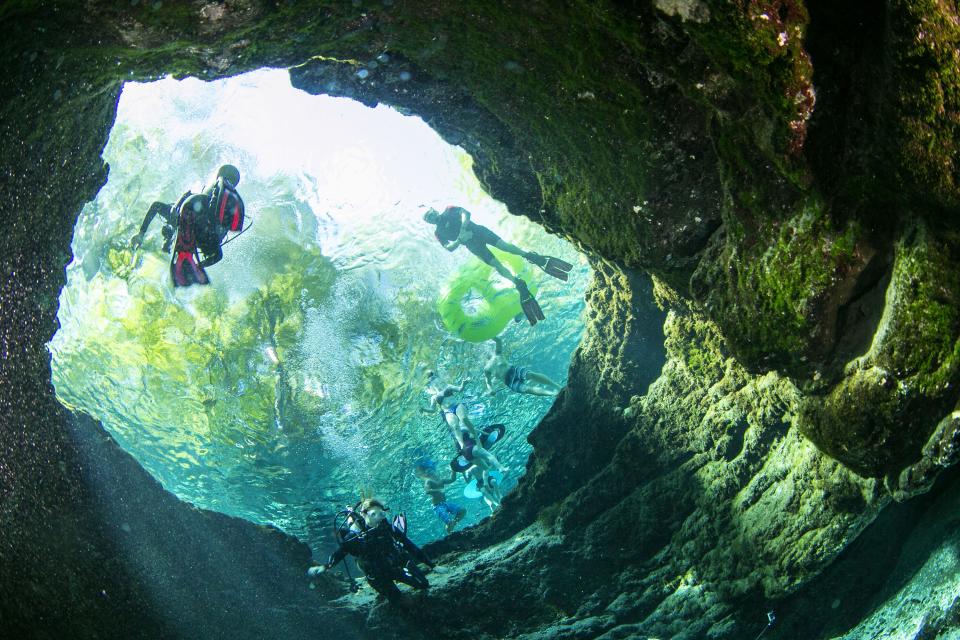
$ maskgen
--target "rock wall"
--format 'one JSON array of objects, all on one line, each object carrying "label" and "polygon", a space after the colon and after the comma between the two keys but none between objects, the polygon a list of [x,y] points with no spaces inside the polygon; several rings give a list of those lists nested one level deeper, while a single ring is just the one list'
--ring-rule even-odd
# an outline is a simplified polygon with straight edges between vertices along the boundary
[{"label": "rock wall", "polygon": [[[420,116],[474,155],[478,175],[492,195],[588,251],[597,269],[587,337],[572,365],[569,388],[535,432],[527,476],[496,518],[435,545],[446,567],[422,606],[394,613],[347,596],[321,617],[361,635],[449,637],[469,628],[478,637],[751,637],[764,628],[768,605],[794,614],[766,637],[863,637],[923,618],[928,638],[957,628],[956,588],[929,577],[949,567],[951,496],[958,443],[958,123],[960,17],[952,4],[930,0],[893,0],[883,5],[796,0],[448,3],[429,1],[297,3],[254,0],[88,3],[18,0],[0,8],[5,72],[0,79],[1,234],[0,377],[0,627],[19,636],[207,636],[222,627],[239,637],[259,637],[265,628],[300,636],[316,621],[302,576],[305,549],[268,531],[193,510],[163,494],[90,423],[70,417],[53,398],[47,351],[76,215],[107,178],[101,157],[122,81],[173,74],[213,78],[264,66],[288,66],[298,87],[389,104]],[[835,571],[874,565],[861,542],[872,539],[903,561],[880,563],[875,598],[856,597]],[[823,581],[846,594],[823,622],[803,614],[824,603]],[[195,620],[180,585],[193,578],[207,591],[191,604],[206,614]],[[897,618],[900,597],[933,601]],[[345,589],[332,577],[316,584],[330,596]]]}]

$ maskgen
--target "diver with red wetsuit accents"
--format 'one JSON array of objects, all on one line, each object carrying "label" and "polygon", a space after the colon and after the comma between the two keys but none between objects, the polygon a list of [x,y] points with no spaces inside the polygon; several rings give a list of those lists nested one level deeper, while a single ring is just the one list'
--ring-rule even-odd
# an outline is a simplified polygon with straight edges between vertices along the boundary
[{"label": "diver with red wetsuit accents", "polygon": [[[155,201],[150,207],[137,233],[131,240],[131,246],[135,249],[141,245],[145,234],[154,218],[159,214],[165,223],[162,231],[165,241],[163,247],[164,252],[169,252],[173,242],[173,255],[170,268],[174,287],[185,287],[194,284],[210,284],[205,268],[215,264],[222,259],[222,243],[228,232],[240,232],[243,228],[245,210],[243,201],[236,189],[240,176],[239,170],[232,165],[222,165],[218,171],[214,184],[199,194],[186,192],[175,205]],[[199,259],[199,253],[203,253],[203,259]]]}]

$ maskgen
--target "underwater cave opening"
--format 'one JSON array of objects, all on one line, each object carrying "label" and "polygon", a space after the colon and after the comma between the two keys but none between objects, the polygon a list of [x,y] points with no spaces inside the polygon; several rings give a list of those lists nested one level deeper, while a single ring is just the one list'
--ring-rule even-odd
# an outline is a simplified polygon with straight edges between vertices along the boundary
[{"label": "underwater cave opening", "polygon": [[[499,334],[509,360],[562,383],[583,331],[584,293],[592,271],[573,246],[490,198],[474,174],[468,153],[443,141],[425,122],[382,105],[373,109],[347,99],[311,95],[291,87],[287,70],[262,70],[210,83],[193,78],[124,84],[104,158],[110,165],[109,180],[78,218],[58,317],[60,328],[49,345],[57,397],[68,409],[91,415],[168,490],[196,506],[275,526],[321,549],[329,547],[331,515],[366,491],[409,515],[412,539],[422,544],[446,532],[413,469],[418,461],[433,463],[442,475],[457,449],[438,411],[428,409],[428,370],[447,383],[466,382],[462,398],[475,425],[506,424],[505,436],[492,450],[509,469],[502,481],[504,491],[517,484],[531,450],[525,437],[551,407],[553,397],[511,392],[500,384],[489,394],[482,373],[494,350],[487,333]],[[174,203],[187,188],[198,193],[225,162],[240,167],[238,190],[246,204],[246,230],[229,236],[222,261],[208,268],[208,286],[173,287],[160,220],[154,220],[138,249],[130,244],[152,202]],[[531,284],[547,315],[535,328],[524,322],[512,286],[464,249],[445,252],[422,217],[429,206],[441,210],[454,203],[471,211],[471,218],[523,249],[559,257],[575,265],[567,282],[554,279],[520,259],[506,263]],[[446,488],[449,499],[466,507],[465,527],[491,513],[462,477]],[[510,305],[492,310],[477,295],[508,290]],[[478,318],[471,333],[458,324],[450,309]]]}]

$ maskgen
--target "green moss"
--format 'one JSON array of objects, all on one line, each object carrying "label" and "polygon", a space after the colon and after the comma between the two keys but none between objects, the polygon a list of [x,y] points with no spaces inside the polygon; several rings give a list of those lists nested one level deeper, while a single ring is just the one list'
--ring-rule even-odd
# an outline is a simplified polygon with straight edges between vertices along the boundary
[{"label": "green moss", "polygon": [[717,272],[697,276],[707,281],[704,304],[745,361],[794,370],[806,368],[805,360],[825,347],[817,342],[823,334],[832,330],[833,317],[824,311],[833,304],[831,295],[846,273],[860,264],[859,247],[864,234],[858,222],[852,221],[835,230],[821,203],[811,198],[795,216],[781,223],[760,220],[755,222],[758,228],[751,237],[744,236],[739,242],[735,239],[725,245],[716,264]]},{"label": "green moss", "polygon": [[960,111],[960,12],[955,5],[934,0],[916,0],[896,4],[891,22],[900,46],[894,56],[896,78],[890,82],[897,92],[895,98],[898,116],[891,132],[892,150],[901,157],[899,178],[908,184],[916,184],[916,195],[940,206],[956,208],[960,202],[960,121],[956,116]]},{"label": "green moss", "polygon": [[665,345],[669,357],[682,363],[701,385],[708,387],[717,382],[723,377],[726,366],[727,355],[725,351],[724,343],[715,325],[701,314],[685,309],[670,314],[664,325]]},{"label": "green moss", "polygon": [[863,475],[875,476],[898,470],[918,459],[921,448],[943,415],[950,411],[955,401],[954,389],[960,380],[960,273],[953,266],[957,257],[957,247],[936,238],[920,224],[898,244],[893,276],[887,294],[887,307],[871,349],[822,401],[818,398],[807,401],[802,428],[813,441]]}]

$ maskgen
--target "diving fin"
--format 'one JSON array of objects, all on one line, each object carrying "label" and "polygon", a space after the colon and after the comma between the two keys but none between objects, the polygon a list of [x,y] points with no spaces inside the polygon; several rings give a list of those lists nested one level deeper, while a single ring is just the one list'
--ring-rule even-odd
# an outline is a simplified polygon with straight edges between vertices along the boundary
[{"label": "diving fin", "polygon": [[516,284],[517,289],[520,296],[520,301],[521,307],[531,326],[536,325],[538,321],[544,320],[545,317],[540,306],[529,290],[526,284],[523,280],[517,279]]},{"label": "diving fin", "polygon": [[538,254],[530,254],[527,259],[532,263],[539,267],[549,275],[564,281],[568,280],[569,271],[572,269],[573,265],[556,257],[546,256]]}]

